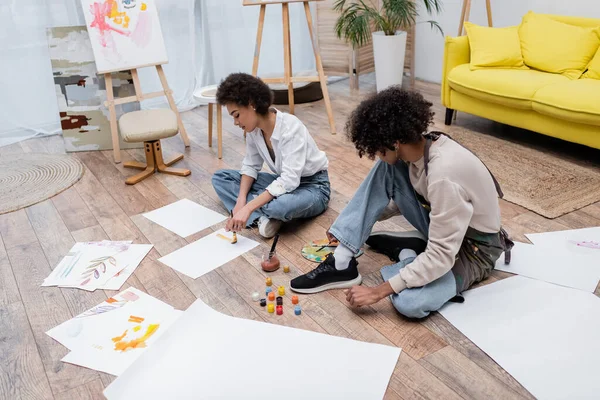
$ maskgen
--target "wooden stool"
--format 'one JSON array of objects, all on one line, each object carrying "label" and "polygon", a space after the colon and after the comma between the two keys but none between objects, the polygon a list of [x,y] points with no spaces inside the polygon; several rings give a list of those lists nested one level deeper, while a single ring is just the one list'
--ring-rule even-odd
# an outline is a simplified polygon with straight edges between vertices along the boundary
[{"label": "wooden stool", "polygon": [[209,147],[212,147],[213,110],[213,105],[216,105],[217,123],[218,158],[222,160],[222,107],[217,103],[216,92],[219,85],[212,85],[210,86],[203,87],[194,92],[194,97],[200,101],[208,104],[208,143]]},{"label": "wooden stool", "polygon": [[126,184],[132,185],[137,183],[151,175],[157,170],[163,173],[181,176],[187,176],[191,174],[190,170],[170,167],[174,163],[183,159],[183,155],[179,155],[166,163],[163,158],[160,140],[174,136],[178,133],[178,124],[177,115],[170,109],[159,109],[155,110],[146,110],[136,111],[124,114],[118,121],[120,132],[125,142],[144,142],[145,147],[146,163],[134,161],[126,162],[122,166],[129,168],[143,169],[142,172],[126,179]]}]

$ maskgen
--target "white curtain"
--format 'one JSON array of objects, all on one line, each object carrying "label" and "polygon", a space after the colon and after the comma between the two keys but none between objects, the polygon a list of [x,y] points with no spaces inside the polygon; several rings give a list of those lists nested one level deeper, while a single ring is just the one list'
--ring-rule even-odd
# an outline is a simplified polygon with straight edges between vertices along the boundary
[{"label": "white curtain", "polygon": [[[201,85],[216,84],[228,74],[234,72],[251,72],[253,63],[260,6],[241,6],[242,0],[200,0],[200,33],[201,43],[198,54],[199,66],[197,78]],[[284,69],[282,8],[280,4],[267,5],[262,38],[258,72],[258,76],[282,76]],[[289,7],[290,13],[290,27],[292,51],[292,69],[297,72],[315,69],[315,62],[304,9],[303,3],[290,3]],[[317,15],[311,5],[313,16]]]},{"label": "white curtain", "polygon": [[[57,134],[61,132],[56,98],[47,44],[46,27],[85,25],[80,0],[0,0],[0,146],[5,145],[39,135]],[[260,6],[242,7],[242,0],[156,0],[169,62],[163,67],[180,112],[199,105],[193,96],[194,89],[218,82],[231,72],[251,72]],[[283,75],[283,47],[281,5],[268,5],[266,15],[258,75]],[[314,70],[314,59],[303,7],[300,3],[290,5],[292,49],[292,66],[294,71]],[[160,90],[161,86],[154,68],[145,68],[139,71],[143,92]],[[166,107],[166,101],[163,97],[144,101],[142,108]]]}]

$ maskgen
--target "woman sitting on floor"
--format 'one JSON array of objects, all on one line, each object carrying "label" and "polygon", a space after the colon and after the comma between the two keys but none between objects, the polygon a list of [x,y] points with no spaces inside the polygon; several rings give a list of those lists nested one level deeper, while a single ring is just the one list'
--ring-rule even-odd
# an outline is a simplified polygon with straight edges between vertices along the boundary
[{"label": "woman sitting on floor", "polygon": [[[319,149],[303,123],[295,116],[272,108],[273,95],[269,87],[257,77],[243,73],[235,73],[230,75],[219,85],[216,96],[219,104],[226,106],[228,112],[234,119],[235,124],[247,132],[246,145],[246,154],[242,162],[241,170],[218,170],[211,179],[215,190],[227,209],[232,211],[233,217],[227,222],[226,231],[238,231],[257,223],[260,236],[267,238],[275,236],[283,223],[294,219],[314,217],[324,212],[328,205],[330,197],[330,184],[327,170],[328,162],[326,154]],[[260,172],[265,162],[273,173]]]}]

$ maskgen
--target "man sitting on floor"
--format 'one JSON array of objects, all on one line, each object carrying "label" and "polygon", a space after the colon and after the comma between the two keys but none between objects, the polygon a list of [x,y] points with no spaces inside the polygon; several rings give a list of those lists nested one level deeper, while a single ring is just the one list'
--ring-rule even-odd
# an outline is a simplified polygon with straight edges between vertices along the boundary
[{"label": "man sitting on floor", "polygon": [[[432,105],[418,93],[391,87],[361,103],[353,113],[346,125],[346,134],[354,144],[360,157],[380,158],[360,186],[352,199],[327,232],[329,238],[340,242],[334,253],[312,271],[291,281],[291,290],[302,293],[314,293],[329,289],[346,288],[347,300],[354,306],[370,305],[388,296],[397,310],[406,317],[421,318],[438,309],[451,299],[461,299],[460,294],[473,284],[487,278],[501,254],[506,250],[508,260],[512,243],[501,226],[498,196],[503,197],[498,184],[486,167],[476,156],[444,134],[434,132],[426,133],[433,119]],[[362,281],[355,256],[365,242],[400,262],[380,269],[384,283],[376,287],[359,286]],[[370,235],[375,222],[381,217],[391,199],[405,217],[420,233],[411,237],[389,234]]]}]

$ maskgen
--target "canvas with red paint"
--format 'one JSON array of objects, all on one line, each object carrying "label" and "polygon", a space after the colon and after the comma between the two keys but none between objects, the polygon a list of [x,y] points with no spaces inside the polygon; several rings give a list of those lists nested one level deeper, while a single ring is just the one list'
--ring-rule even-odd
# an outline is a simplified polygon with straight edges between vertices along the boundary
[{"label": "canvas with red paint", "polygon": [[162,35],[158,14],[154,0],[81,0],[86,21],[86,25],[92,45],[98,73],[105,73],[167,63],[168,59]]}]

